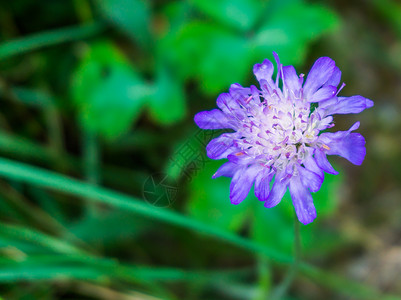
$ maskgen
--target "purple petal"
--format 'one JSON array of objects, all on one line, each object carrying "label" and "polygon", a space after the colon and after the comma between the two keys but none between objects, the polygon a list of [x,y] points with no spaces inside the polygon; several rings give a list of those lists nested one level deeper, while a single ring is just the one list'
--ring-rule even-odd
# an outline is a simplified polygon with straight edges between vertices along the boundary
[{"label": "purple petal", "polygon": [[222,111],[218,109],[212,109],[214,110],[200,112],[195,115],[194,120],[198,127],[202,129],[225,129],[230,128],[235,130],[236,129],[230,121]]},{"label": "purple petal", "polygon": [[256,103],[256,104],[260,104],[260,93],[261,93],[259,89],[255,86],[253,84],[250,88],[252,96],[252,101]]},{"label": "purple petal", "polygon": [[328,57],[321,57],[315,62],[310,71],[305,82],[304,87],[304,95],[307,100],[309,98],[322,86],[332,77],[335,70],[335,62]]},{"label": "purple petal", "polygon": [[273,64],[267,59],[265,59],[262,64],[255,64],[253,68],[253,72],[255,75],[258,81],[259,81],[262,79],[264,79],[268,81],[269,82],[270,81],[273,74],[274,68]]},{"label": "purple petal", "polygon": [[272,53],[277,65],[280,66],[281,65],[280,60],[278,55],[274,50]]},{"label": "purple petal", "polygon": [[330,99],[334,97],[336,95],[337,89],[336,87],[330,85],[326,85],[328,86],[325,86],[316,91],[311,97],[307,98],[307,101],[310,102],[318,102]]},{"label": "purple petal", "polygon": [[253,183],[258,171],[260,171],[260,167],[256,165],[246,168],[242,168],[237,171],[234,175],[230,185],[230,197],[231,203],[236,205],[242,202],[246,197],[248,195]]},{"label": "purple petal", "polygon": [[273,184],[272,189],[268,197],[265,202],[264,206],[268,208],[274,207],[278,204],[279,204],[287,189],[288,184],[290,179],[290,176],[284,171],[276,173],[275,180]]},{"label": "purple petal", "polygon": [[233,108],[240,108],[238,104],[232,97],[229,93],[223,93],[219,95],[216,101],[217,105],[225,114],[230,115]]},{"label": "purple petal", "polygon": [[270,183],[273,176],[273,172],[269,169],[264,167],[258,174],[255,179],[255,186],[254,190],[255,192],[255,196],[261,201],[266,201],[269,195],[270,191]]},{"label": "purple petal", "polygon": [[348,131],[341,131],[334,133],[323,133],[319,138],[319,140],[330,148],[325,152],[330,155],[338,155],[345,158],[355,165],[361,165],[364,159],[366,154],[365,141],[364,137],[358,133],[350,133],[354,130],[358,129],[360,123],[356,122]]},{"label": "purple petal", "polygon": [[333,117],[332,116],[328,116],[328,117],[323,118],[320,122],[316,128],[317,130],[321,131],[326,129],[329,128],[333,127],[335,125],[331,122],[333,121]]},{"label": "purple petal", "polygon": [[230,162],[226,162],[216,171],[212,177],[213,179],[221,176],[228,177],[233,177],[234,173],[240,168],[239,166]]},{"label": "purple petal", "polygon": [[[263,97],[266,99],[270,99],[268,98],[272,96],[271,95],[275,93],[279,95],[279,97],[282,97],[283,95],[282,91],[276,85],[271,78],[269,81],[262,79],[259,81]],[[265,100],[265,101],[269,101],[270,100]]]},{"label": "purple petal", "polygon": [[229,93],[233,100],[234,100],[238,103],[240,103],[245,106],[248,102],[249,96],[251,93],[251,88],[245,88],[241,86],[242,85],[235,83],[237,84],[233,84],[230,86]]},{"label": "purple petal", "polygon": [[329,114],[342,114],[359,113],[363,111],[364,109],[369,108],[373,106],[373,101],[369,99],[363,97],[359,95],[355,95],[357,96],[345,97],[340,97],[338,98],[338,102],[332,105],[327,107],[328,113]]},{"label": "purple petal", "polygon": [[327,159],[325,152],[319,149],[316,149],[315,152],[315,159],[318,166],[327,173],[337,175],[338,173],[331,165]]},{"label": "purple petal", "polygon": [[337,87],[339,85],[341,78],[341,73],[340,69],[336,66],[333,71],[332,75],[325,84],[326,85],[331,85]]},{"label": "purple petal", "polygon": [[246,117],[246,113],[245,112],[241,107],[238,101],[233,98],[230,94],[226,93],[221,93],[218,97],[216,101],[217,105],[228,117],[231,116],[238,119],[242,119]]},{"label": "purple petal", "polygon": [[232,84],[229,89],[229,93],[232,95],[238,95],[236,94],[243,96],[243,97],[247,97],[250,93],[250,88],[246,87],[246,88],[237,83],[233,84]]},{"label": "purple petal", "polygon": [[229,134],[222,134],[222,135],[210,141],[206,148],[207,152],[207,156],[212,159],[218,159],[227,158],[227,154],[228,155],[234,152],[238,152],[236,148],[234,147],[233,146],[233,137]]},{"label": "purple petal", "polygon": [[254,159],[254,158],[244,154],[244,152],[240,152],[242,151],[236,153],[228,155],[227,158],[230,162],[238,165],[242,165],[251,163]]},{"label": "purple petal", "polygon": [[310,156],[306,156],[308,157],[304,159],[303,163],[306,169],[307,169],[317,174],[321,177],[324,177],[324,173],[322,169],[318,166],[313,156],[309,155]]},{"label": "purple petal", "polygon": [[346,137],[338,143],[332,144],[330,149],[327,153],[331,155],[338,155],[344,157],[352,163],[356,165],[361,165],[366,155],[366,150],[365,145],[366,141],[362,135],[358,133],[351,133]]},{"label": "purple petal", "polygon": [[302,167],[298,167],[298,170],[301,178],[302,184],[309,188],[311,192],[317,192],[320,188],[323,182],[323,177],[318,175],[318,174],[307,169]]},{"label": "purple petal", "polygon": [[[338,101],[338,97],[333,97],[333,98],[325,100],[320,101],[319,104],[318,109],[323,109],[328,110],[328,108],[332,106],[337,104],[339,100]],[[327,115],[331,113],[329,113],[324,114]]]},{"label": "purple petal", "polygon": [[290,181],[289,188],[292,200],[298,219],[302,224],[306,225],[312,222],[317,216],[315,207],[314,206],[312,197],[306,186],[301,182],[300,176],[293,176]]},{"label": "purple petal", "polygon": [[[360,124],[360,122],[358,121],[351,126],[349,130],[345,131],[340,131],[332,133],[324,133],[319,136],[319,141],[321,141],[323,143],[328,143],[333,139],[341,139],[343,138],[351,132],[356,130],[359,128]],[[330,139],[329,139],[326,137],[330,137]]]},{"label": "purple petal", "polygon": [[292,66],[284,66],[283,69],[283,82],[284,86],[289,92],[289,94],[293,93],[296,96],[298,96],[298,93],[302,86],[301,85],[301,80],[298,76],[294,67]]}]

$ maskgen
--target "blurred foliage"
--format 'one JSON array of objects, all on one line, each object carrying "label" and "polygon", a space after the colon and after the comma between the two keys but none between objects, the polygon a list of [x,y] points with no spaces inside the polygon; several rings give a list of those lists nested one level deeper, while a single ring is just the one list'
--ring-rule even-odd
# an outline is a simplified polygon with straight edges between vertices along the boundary
[{"label": "blurred foliage", "polygon": [[[369,98],[392,99],[401,93],[394,83],[401,73],[400,6],[395,0],[369,1],[233,0],[150,1],[146,0],[18,0],[0,3],[0,175],[0,294],[4,299],[266,299],[293,261],[293,207],[288,194],[276,208],[267,209],[251,194],[237,207],[229,203],[229,178],[210,179],[221,163],[205,158],[205,145],[216,133],[200,133],[193,123],[193,113],[214,107],[217,94],[227,91],[231,83],[253,84],[252,66],[277,52],[283,64],[292,64],[304,72],[318,56],[331,55],[345,73],[348,93],[361,93]],[[304,260],[321,265],[320,269],[304,262],[288,299],[340,299],[340,294],[357,299],[400,299],[380,294],[374,285],[388,292],[390,283],[371,284],[368,266],[363,277],[354,274],[358,266],[350,262],[365,247],[373,252],[379,244],[370,231],[354,221],[358,216],[374,229],[377,236],[385,236],[377,224],[386,219],[397,232],[401,213],[398,198],[401,167],[393,162],[399,157],[399,110],[388,100],[376,117],[368,112],[361,123],[373,132],[369,154],[372,158],[364,163],[366,167],[349,176],[346,169],[337,176],[327,175],[321,190],[313,196],[319,214],[314,223],[301,229]],[[175,197],[170,208],[153,207],[146,201],[145,184],[157,179],[155,174],[164,174],[173,181],[153,183],[162,198],[167,189]],[[390,203],[392,215],[384,208],[377,208],[376,203]],[[390,291],[401,293],[395,280]],[[335,120],[339,126],[350,123],[340,118]],[[335,275],[328,269],[335,269],[344,276]],[[394,262],[381,261],[383,265],[398,265]],[[361,264],[369,266],[370,256]],[[383,26],[391,32],[382,33]],[[374,75],[377,69],[382,76]]]},{"label": "blurred foliage", "polygon": [[219,1],[217,5],[215,1],[193,1],[195,8],[209,18],[187,18],[182,21],[182,15],[190,15],[191,9],[185,2],[173,3],[166,8],[166,15],[168,24],[174,24],[168,32],[163,34],[159,47],[159,53],[173,64],[178,70],[179,76],[186,78],[193,78],[200,82],[202,91],[209,95],[213,95],[227,88],[233,82],[245,83],[253,64],[271,55],[272,51],[277,51],[287,64],[300,64],[304,59],[308,45],[318,36],[334,28],[338,23],[337,17],[329,10],[321,6],[307,4],[302,1],[295,0],[281,1],[239,1]]},{"label": "blurred foliage", "polygon": [[133,41],[138,43],[142,47],[146,49],[150,46],[151,35],[150,31],[151,21],[151,15],[150,2],[143,0],[98,0],[93,3],[98,7],[102,15],[115,26],[127,34]]},{"label": "blurred foliage", "polygon": [[149,92],[149,88],[119,51],[110,43],[105,42],[92,45],[85,55],[72,78],[71,95],[75,102],[80,114],[80,117],[83,127],[98,133],[107,138],[114,138],[126,132],[133,122],[138,118]]}]

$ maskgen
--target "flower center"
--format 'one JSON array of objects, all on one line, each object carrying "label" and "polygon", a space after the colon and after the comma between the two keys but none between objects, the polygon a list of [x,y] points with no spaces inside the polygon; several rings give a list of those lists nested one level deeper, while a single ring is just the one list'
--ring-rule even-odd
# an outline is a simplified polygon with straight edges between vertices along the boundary
[{"label": "flower center", "polygon": [[289,99],[269,99],[269,102],[265,100],[245,108],[247,116],[242,122],[243,126],[238,132],[240,136],[236,143],[243,153],[255,159],[265,166],[279,169],[283,169],[291,162],[297,162],[301,164],[306,156],[309,145],[317,140],[318,132],[319,119],[316,112],[310,113],[310,104],[305,100],[299,99],[295,100]]}]

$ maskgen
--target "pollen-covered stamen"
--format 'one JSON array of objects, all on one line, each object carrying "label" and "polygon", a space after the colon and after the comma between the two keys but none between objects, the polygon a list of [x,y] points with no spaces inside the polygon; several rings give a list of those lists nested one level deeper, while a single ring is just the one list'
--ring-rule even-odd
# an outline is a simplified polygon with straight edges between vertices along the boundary
[{"label": "pollen-covered stamen", "polygon": [[336,97],[339,93],[346,85],[347,84],[343,83],[342,84],[336,93],[335,95]]},{"label": "pollen-covered stamen", "polygon": [[[317,138],[319,131],[315,129],[320,118],[310,113],[310,104],[303,99],[299,99],[295,102],[291,100],[280,98],[280,94],[276,91],[272,97],[267,98],[263,97],[260,102],[252,102],[252,110],[248,107],[246,111],[247,118],[242,121],[242,137],[234,143],[242,151],[234,155],[246,155],[255,158],[261,155],[266,157],[260,162],[265,166],[274,166],[278,169],[283,168],[292,161],[297,162],[304,160],[304,154],[303,145],[313,142]],[[240,101],[243,103],[250,103],[252,100],[252,94]]]},{"label": "pollen-covered stamen", "polygon": [[252,100],[253,96],[252,95],[248,97],[245,101],[247,104]]}]

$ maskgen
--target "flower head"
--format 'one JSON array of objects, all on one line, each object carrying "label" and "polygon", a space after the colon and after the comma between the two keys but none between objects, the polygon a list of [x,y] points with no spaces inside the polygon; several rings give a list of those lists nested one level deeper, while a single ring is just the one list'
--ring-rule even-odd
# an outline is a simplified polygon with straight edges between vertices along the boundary
[{"label": "flower head", "polygon": [[[222,93],[217,100],[218,109],[201,112],[195,115],[195,122],[202,129],[229,129],[233,130],[210,141],[206,148],[208,157],[212,159],[228,159],[212,177],[226,176],[232,178],[230,189],[231,203],[238,204],[245,199],[254,183],[255,197],[264,202],[264,206],[270,208],[278,205],[288,188],[299,220],[302,224],[308,224],[317,217],[311,193],[319,190],[324,179],[324,173],[339,174],[328,161],[327,155],[340,155],[356,165],[361,165],[366,154],[365,140],[361,134],[352,132],[360,127],[357,121],[348,131],[328,132],[320,132],[334,126],[332,115],[337,114],[359,113],[365,109],[373,106],[373,102],[361,96],[341,97],[337,96],[345,84],[339,87],[341,72],[333,60],[327,57],[321,57],[314,63],[305,81],[303,73],[298,76],[294,67],[281,65],[276,53],[274,53],[277,64],[277,77],[273,80],[274,65],[268,60],[254,66],[253,71],[260,86],[243,87],[237,83],[230,86],[229,93]],[[273,179],[272,189],[269,185]]]}]

